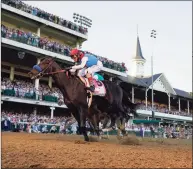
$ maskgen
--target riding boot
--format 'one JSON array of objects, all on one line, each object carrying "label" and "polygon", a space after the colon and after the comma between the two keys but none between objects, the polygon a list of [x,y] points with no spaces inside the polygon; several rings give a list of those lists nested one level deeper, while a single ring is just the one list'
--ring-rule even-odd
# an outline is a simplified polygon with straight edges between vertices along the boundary
[{"label": "riding boot", "polygon": [[91,86],[86,88],[92,92],[96,91],[95,90],[95,87],[93,82],[93,78],[92,77],[88,78],[88,80],[90,85]]}]

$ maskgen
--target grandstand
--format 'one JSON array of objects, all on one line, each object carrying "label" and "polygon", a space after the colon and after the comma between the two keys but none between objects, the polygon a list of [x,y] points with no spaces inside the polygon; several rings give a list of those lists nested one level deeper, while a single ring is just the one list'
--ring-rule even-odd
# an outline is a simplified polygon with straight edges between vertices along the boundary
[{"label": "grandstand", "polygon": [[[27,73],[35,64],[39,63],[41,58],[48,56],[55,57],[57,61],[63,68],[73,64],[73,60],[69,56],[69,50],[74,47],[80,48],[78,47],[88,39],[88,32],[83,28],[71,22],[64,19],[54,18],[50,18],[48,13],[43,14],[35,10],[36,8],[29,7],[21,1],[15,1],[3,0],[1,6],[2,12],[1,17],[2,21],[1,30],[2,41],[1,70],[1,86],[2,94],[1,101],[2,109],[10,110],[12,108],[17,104],[19,111],[25,110],[36,115],[41,112],[44,112],[52,118],[57,115],[62,115],[69,116],[69,113],[65,105],[58,106],[58,99],[62,100],[63,97],[60,92],[55,86],[54,81],[51,77],[45,77],[39,80],[37,79],[33,81],[29,79]],[[134,67],[132,75],[127,75],[125,67],[123,63],[116,63],[103,57],[97,56],[103,62],[104,66],[102,73],[106,79],[117,81],[124,81],[123,87],[131,94],[132,102],[141,103],[141,106],[138,112],[140,119],[151,119],[151,110],[150,106],[151,94],[151,77],[144,76],[145,57],[143,57],[140,44],[139,37],[137,37],[136,54],[133,59],[133,63]],[[180,123],[190,125],[192,120],[192,99],[189,93],[178,89],[173,88],[164,74],[162,73],[154,75],[155,114],[155,118],[162,121],[164,123]]]}]

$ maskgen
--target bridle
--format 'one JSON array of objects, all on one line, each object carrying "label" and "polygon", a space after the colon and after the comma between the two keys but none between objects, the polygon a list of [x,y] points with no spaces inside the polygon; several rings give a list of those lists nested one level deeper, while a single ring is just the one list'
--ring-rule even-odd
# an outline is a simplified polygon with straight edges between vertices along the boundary
[{"label": "bridle", "polygon": [[34,67],[33,68],[39,72],[38,74],[33,77],[36,78],[40,78],[46,75],[51,75],[59,73],[67,72],[69,69],[69,68],[58,70],[60,71],[56,71],[52,72],[52,68],[51,68],[51,72],[47,73],[45,73],[47,69],[48,70],[50,68],[54,62],[54,59],[52,58],[46,68],[42,70],[42,68],[38,65],[34,65]]}]

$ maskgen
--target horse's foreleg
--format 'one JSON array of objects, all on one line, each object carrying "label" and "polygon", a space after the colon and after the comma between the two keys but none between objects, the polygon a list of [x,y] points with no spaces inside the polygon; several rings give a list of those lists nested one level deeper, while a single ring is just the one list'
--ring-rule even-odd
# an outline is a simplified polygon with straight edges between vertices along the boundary
[{"label": "horse's foreleg", "polygon": [[81,132],[80,119],[80,115],[78,111],[76,110],[75,109],[72,113],[72,114],[78,123],[78,130],[77,130],[79,135],[83,134]]},{"label": "horse's foreleg", "polygon": [[80,128],[81,132],[84,136],[84,140],[87,141],[89,141],[89,138],[87,134],[86,127],[86,114],[88,114],[88,109],[86,108],[81,107],[79,108],[80,122]]},{"label": "horse's foreleg", "polygon": [[100,139],[102,138],[100,138],[99,123],[99,114],[101,113],[97,108],[96,106],[93,106],[92,109],[89,109],[90,118],[92,122],[94,129],[95,132],[99,138]]}]

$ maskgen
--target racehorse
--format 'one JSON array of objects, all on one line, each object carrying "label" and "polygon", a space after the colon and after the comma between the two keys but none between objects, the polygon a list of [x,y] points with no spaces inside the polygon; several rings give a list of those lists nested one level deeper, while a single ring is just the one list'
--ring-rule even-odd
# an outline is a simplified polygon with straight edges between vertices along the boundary
[{"label": "racehorse", "polygon": [[[85,127],[87,117],[91,117],[88,119],[94,119],[93,121],[95,130],[97,134],[98,135],[99,135],[98,126],[98,120],[96,120],[96,114],[92,115],[93,114],[89,114],[88,107],[87,99],[88,97],[87,91],[85,89],[85,85],[78,77],[74,76],[69,77],[67,74],[69,73],[68,69],[62,70],[60,66],[55,62],[53,58],[49,57],[48,58],[44,58],[38,65],[34,65],[32,70],[28,73],[31,79],[35,79],[40,78],[43,76],[48,75],[52,76],[55,82],[57,87],[59,88],[62,93],[64,97],[64,102],[66,105],[70,110],[77,121],[79,126],[80,132],[84,135],[84,139],[85,141],[89,141],[89,139],[86,130],[86,125]],[[119,86],[112,82],[108,81],[104,81],[104,84],[106,88],[106,95],[105,97],[95,96],[93,98],[93,102],[90,108],[98,111],[99,109],[102,113],[107,112],[109,114],[110,110],[114,110],[112,114],[116,112],[117,116],[120,117],[124,117],[124,110],[122,106],[122,100],[123,94],[122,90]]]}]

